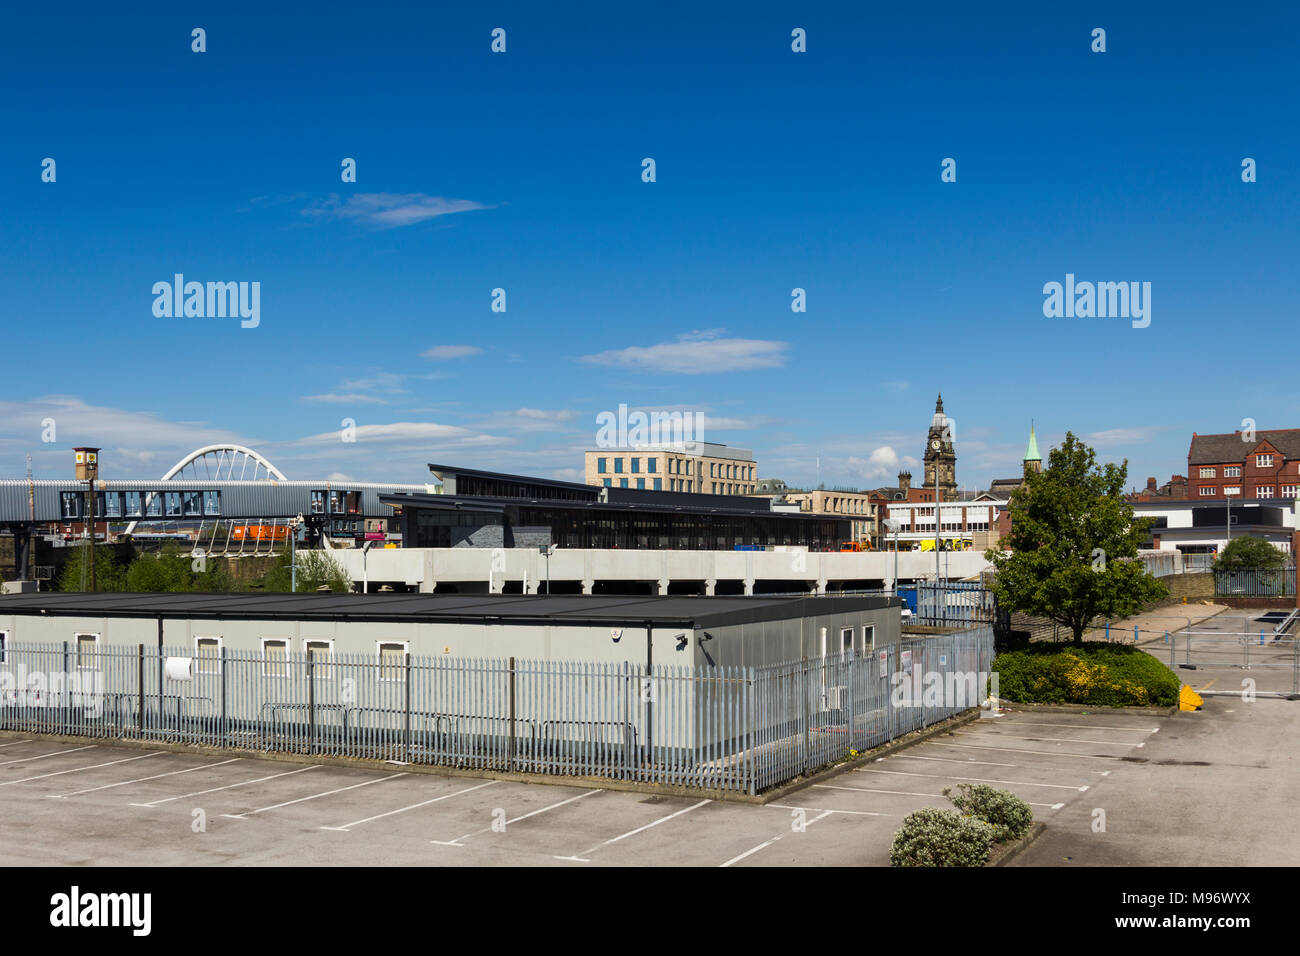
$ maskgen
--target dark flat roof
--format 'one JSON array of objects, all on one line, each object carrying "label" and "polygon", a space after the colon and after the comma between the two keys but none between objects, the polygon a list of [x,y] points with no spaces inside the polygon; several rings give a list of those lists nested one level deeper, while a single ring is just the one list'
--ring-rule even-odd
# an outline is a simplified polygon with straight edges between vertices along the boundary
[{"label": "dark flat roof", "polygon": [[579,482],[572,482],[556,479],[525,476],[509,473],[504,473],[433,463],[428,463],[429,471],[441,480],[445,480],[442,475],[449,474],[453,476],[462,475],[479,478],[545,486],[573,490],[580,490],[594,494],[599,493],[599,487]]},{"label": "dark flat roof", "polygon": [[391,506],[445,510],[486,511],[492,506],[499,510],[507,506],[525,506],[558,510],[576,510],[623,513],[672,513],[690,515],[708,515],[713,514],[743,517],[768,517],[806,521],[834,521],[847,523],[856,519],[851,515],[772,511],[764,504],[760,506],[738,502],[734,504],[707,500],[714,498],[734,498],[743,500],[745,496],[715,496],[686,493],[662,493],[637,489],[634,493],[645,498],[612,500],[608,501],[445,494],[437,495],[406,493],[379,496],[381,503]]},{"label": "dark flat roof", "polygon": [[548,624],[636,626],[648,621],[655,625],[713,627],[900,606],[900,599],[886,596],[810,597],[730,596],[454,595],[390,593],[364,595],[336,593],[284,594],[251,593],[37,593],[0,596],[0,614],[134,618],[347,621]]}]

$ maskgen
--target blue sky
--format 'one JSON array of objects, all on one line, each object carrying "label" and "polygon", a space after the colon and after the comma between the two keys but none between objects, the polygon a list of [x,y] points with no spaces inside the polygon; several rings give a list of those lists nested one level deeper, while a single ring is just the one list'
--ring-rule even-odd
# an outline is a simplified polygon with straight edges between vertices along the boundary
[{"label": "blue sky", "polygon": [[[0,378],[0,474],[70,475],[72,444],[101,444],[104,476],[156,476],[197,445],[234,440],[260,449],[289,476],[425,481],[428,461],[575,478],[602,411],[628,407],[704,412],[707,438],[754,449],[761,476],[875,487],[919,458],[937,390],[957,424],[958,482],[971,488],[1017,472],[1032,417],[1044,451],[1068,430],[1087,437],[1104,459],[1129,459],[1131,484],[1184,471],[1191,432],[1300,426],[1288,359],[1295,330],[1297,167],[1295,12],[1282,5],[1130,4],[873,7],[861,4],[575,4],[407,5],[317,3],[266,10],[262,4],[89,6],[7,13],[0,41],[4,134],[0,150],[0,272],[5,304],[4,370]],[[155,318],[151,287],[179,272],[191,280],[260,282],[260,325],[248,330],[230,318]],[[1151,282],[1151,326],[1110,318],[1044,318],[1042,286],[1072,273],[1082,280]],[[340,181],[342,158],[356,158],[357,183]],[[191,28],[206,29],[207,52],[191,53]],[[1242,158],[1257,160],[1258,182],[1241,182]],[[807,53],[791,52],[792,28],[807,30]],[[957,160],[957,182],[939,181],[944,157]],[[506,29],[506,53],[489,51],[494,27]],[[657,182],[641,182],[642,158],[655,158]],[[790,311],[793,288],[806,289],[807,312]],[[1106,29],[1106,53],[1091,52],[1093,28]],[[357,422],[357,442],[339,440],[344,418]],[[57,161],[55,183],[40,181],[43,158]],[[491,311],[492,289],[506,289],[506,312]],[[41,442],[44,418],[56,420],[57,442]]]}]

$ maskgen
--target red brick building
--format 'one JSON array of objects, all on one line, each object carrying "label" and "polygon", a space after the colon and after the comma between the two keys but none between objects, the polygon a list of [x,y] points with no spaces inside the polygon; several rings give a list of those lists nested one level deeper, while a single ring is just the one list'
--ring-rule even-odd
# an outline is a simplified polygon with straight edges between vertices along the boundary
[{"label": "red brick building", "polygon": [[1157,487],[1157,478],[1148,476],[1144,490],[1127,495],[1126,500],[1132,502],[1170,500],[1185,500],[1189,498],[1187,477],[1181,475],[1173,475],[1170,481]]},{"label": "red brick building", "polygon": [[1187,498],[1194,500],[1223,498],[1225,494],[1246,499],[1300,497],[1300,429],[1255,431],[1254,436],[1238,431],[1230,434],[1200,435],[1194,432],[1188,455]]}]

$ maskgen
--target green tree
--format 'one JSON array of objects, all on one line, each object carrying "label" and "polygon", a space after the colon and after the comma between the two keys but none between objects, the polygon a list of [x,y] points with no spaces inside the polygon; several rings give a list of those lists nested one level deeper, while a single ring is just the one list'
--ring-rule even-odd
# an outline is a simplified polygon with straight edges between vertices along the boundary
[{"label": "green tree", "polygon": [[[101,546],[95,548],[95,564],[96,592],[119,592],[126,589],[126,573],[111,547]],[[56,581],[56,590],[63,592],[79,592],[89,589],[88,565],[89,561],[88,548],[83,544],[73,547]],[[83,573],[86,581],[83,586]]]},{"label": "green tree", "polygon": [[298,566],[297,583],[299,592],[311,592],[327,585],[332,592],[350,592],[352,588],[351,578],[336,560],[327,551],[309,550],[298,552],[297,557]]},{"label": "green tree", "polygon": [[[332,592],[347,592],[352,590],[352,581],[346,572],[328,552],[316,550],[297,550],[297,589],[299,593],[316,591],[320,586],[328,586]],[[291,591],[291,554],[285,553],[266,573],[261,580],[262,588],[267,591],[286,592]]]},{"label": "green tree", "polygon": [[1214,571],[1269,570],[1282,567],[1286,562],[1286,554],[1264,539],[1251,536],[1243,536],[1232,539],[1221,552],[1215,562]]},{"label": "green tree", "polygon": [[132,562],[126,573],[127,589],[134,592],[186,592],[195,590],[194,583],[195,576],[191,566],[192,556],[175,545],[168,545],[157,553],[143,553]]},{"label": "green tree", "polygon": [[1002,609],[1047,618],[1071,630],[1075,644],[1081,644],[1085,628],[1098,616],[1122,617],[1169,593],[1135,558],[1151,519],[1137,519],[1122,496],[1127,477],[1127,464],[1097,466],[1095,451],[1068,432],[1062,446],[1050,452],[1048,467],[1040,474],[1031,474],[1010,499],[1011,531],[997,549],[985,553],[997,572],[992,589]]}]

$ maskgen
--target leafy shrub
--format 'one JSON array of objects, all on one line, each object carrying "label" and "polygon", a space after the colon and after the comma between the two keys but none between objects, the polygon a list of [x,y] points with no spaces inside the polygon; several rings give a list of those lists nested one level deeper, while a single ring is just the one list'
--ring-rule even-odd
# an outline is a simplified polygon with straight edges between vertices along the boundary
[{"label": "leafy shrub", "polygon": [[1214,564],[1214,571],[1260,570],[1281,568],[1286,562],[1287,554],[1265,540],[1257,537],[1244,535],[1232,539],[1221,551]]},{"label": "leafy shrub", "polygon": [[952,788],[944,788],[943,793],[962,814],[974,817],[991,825],[994,829],[993,841],[998,842],[1017,839],[1027,833],[1033,821],[1032,809],[1027,803],[1011,792],[984,785],[958,784],[954,796]]},{"label": "leafy shrub", "polygon": [[983,866],[987,862],[994,835],[994,827],[974,817],[960,814],[954,811],[935,808],[924,808],[907,815],[894,837],[890,853],[891,867],[931,867]]},{"label": "leafy shrub", "polygon": [[999,679],[999,696],[1008,700],[1026,703],[1072,703],[1113,707],[1154,705],[1171,706],[1176,703],[1181,684],[1178,676],[1154,657],[1134,647],[1101,642],[1086,642],[1081,645],[1061,645],[1053,643],[1039,643],[997,655],[991,667]]}]

